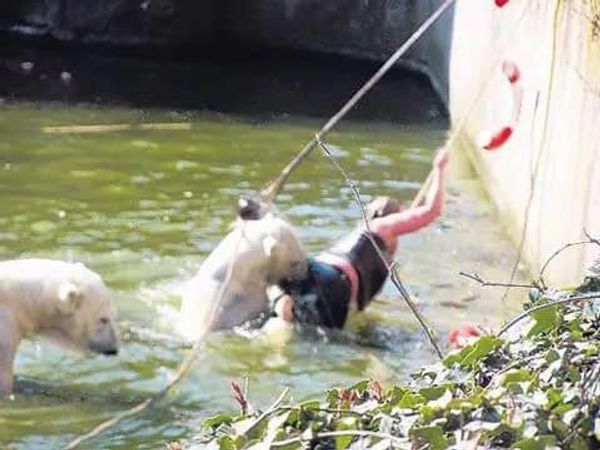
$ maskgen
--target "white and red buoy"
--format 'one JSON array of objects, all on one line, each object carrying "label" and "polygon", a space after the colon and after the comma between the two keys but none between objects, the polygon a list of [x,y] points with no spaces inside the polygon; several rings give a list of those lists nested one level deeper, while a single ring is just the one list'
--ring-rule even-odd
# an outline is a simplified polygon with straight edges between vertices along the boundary
[{"label": "white and red buoy", "polygon": [[511,86],[512,100],[512,112],[510,120],[507,124],[499,128],[496,132],[482,131],[479,135],[478,140],[481,147],[489,151],[493,151],[498,149],[508,142],[513,133],[519,119],[522,103],[523,91],[519,82],[521,78],[521,72],[516,63],[509,61],[504,61],[502,65],[502,71]]}]

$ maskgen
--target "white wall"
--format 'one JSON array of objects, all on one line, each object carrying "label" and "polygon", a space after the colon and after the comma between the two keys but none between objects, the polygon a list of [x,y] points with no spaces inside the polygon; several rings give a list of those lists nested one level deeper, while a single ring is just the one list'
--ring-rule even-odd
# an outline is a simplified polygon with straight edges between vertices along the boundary
[{"label": "white wall", "polygon": [[[523,256],[535,275],[547,257],[564,244],[582,239],[584,228],[597,237],[600,233],[600,20],[600,2],[581,0],[512,0],[505,8],[497,9],[492,0],[457,0],[454,12],[453,36],[450,66],[450,107],[453,123],[457,125],[468,115],[461,142],[470,155],[514,241],[518,244],[525,221],[525,211],[533,188],[533,194]],[[520,122],[513,136],[506,146],[495,152],[487,152],[474,145],[481,130],[497,128],[508,121],[510,105],[510,92],[507,81],[502,76],[499,64],[504,58],[514,60],[522,70],[525,93]],[[564,254],[548,270],[548,279],[560,283],[576,283],[593,260],[600,255],[598,246],[575,247]],[[473,105],[479,91],[479,100]]]}]

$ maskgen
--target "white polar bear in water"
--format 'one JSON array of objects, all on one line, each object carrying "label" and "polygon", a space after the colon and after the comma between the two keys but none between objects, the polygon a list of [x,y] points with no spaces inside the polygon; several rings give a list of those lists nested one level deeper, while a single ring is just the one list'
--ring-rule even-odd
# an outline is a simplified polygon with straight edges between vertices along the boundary
[{"label": "white polar bear in water", "polygon": [[[246,220],[238,219],[233,229],[221,242],[203,263],[195,276],[189,281],[184,290],[178,326],[179,332],[188,339],[195,340],[209,330],[235,327],[268,308],[266,289],[268,285],[275,284],[284,279],[295,280],[305,278],[307,270],[306,255],[291,225],[279,218],[269,214],[259,220]],[[231,266],[231,278],[227,284],[227,272]],[[214,312],[215,303],[222,294],[221,301]]]},{"label": "white polar bear in water", "polygon": [[11,392],[13,384],[13,363],[18,345],[22,338],[31,333],[40,334],[72,349],[87,350],[97,353],[113,355],[117,353],[118,345],[114,321],[115,315],[109,292],[100,276],[80,263],[69,263],[61,261],[38,259],[24,259],[0,262],[0,392]]}]

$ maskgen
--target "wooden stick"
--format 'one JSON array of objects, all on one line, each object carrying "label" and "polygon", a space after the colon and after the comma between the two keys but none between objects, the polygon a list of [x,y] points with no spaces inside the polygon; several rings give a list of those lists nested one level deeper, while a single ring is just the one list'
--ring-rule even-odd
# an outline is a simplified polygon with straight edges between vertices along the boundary
[{"label": "wooden stick", "polygon": [[182,122],[178,123],[150,123],[140,124],[139,128],[143,130],[148,130],[169,131],[189,130],[193,127],[190,122]]},{"label": "wooden stick", "polygon": [[424,200],[426,196],[428,190],[433,180],[433,174],[434,170],[432,169],[429,173],[426,179],[417,193],[414,198],[410,206],[412,208],[419,206]]},{"label": "wooden stick", "polygon": [[42,127],[42,132],[50,134],[100,133],[109,132],[135,130],[137,129],[142,130],[172,131],[190,130],[192,127],[190,122],[177,122],[173,123],[153,123],[131,124],[104,124],[82,125],[50,126]]},{"label": "wooden stick", "polygon": [[103,125],[80,125],[58,126],[41,127],[44,133],[55,134],[86,133],[96,133],[120,131],[130,130],[133,127],[129,124],[109,124]]},{"label": "wooden stick", "polygon": [[303,148],[282,171],[278,177],[265,189],[261,193],[264,201],[269,205],[272,204],[276,197],[295,168],[310,155],[311,152],[317,147],[319,140],[325,137],[346,115],[379,81],[396,63],[437,21],[444,13],[456,0],[445,0],[420,26],[394,53],[378,70],[329,120],[318,132],[314,138],[306,144]]}]

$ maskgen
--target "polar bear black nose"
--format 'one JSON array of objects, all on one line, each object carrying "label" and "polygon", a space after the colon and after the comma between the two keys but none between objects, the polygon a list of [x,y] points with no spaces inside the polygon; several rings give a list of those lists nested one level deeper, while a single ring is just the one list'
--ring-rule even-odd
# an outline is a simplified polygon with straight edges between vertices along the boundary
[{"label": "polar bear black nose", "polygon": [[118,346],[115,341],[103,343],[95,341],[90,341],[88,345],[89,348],[92,352],[104,355],[116,355],[118,352]]}]

